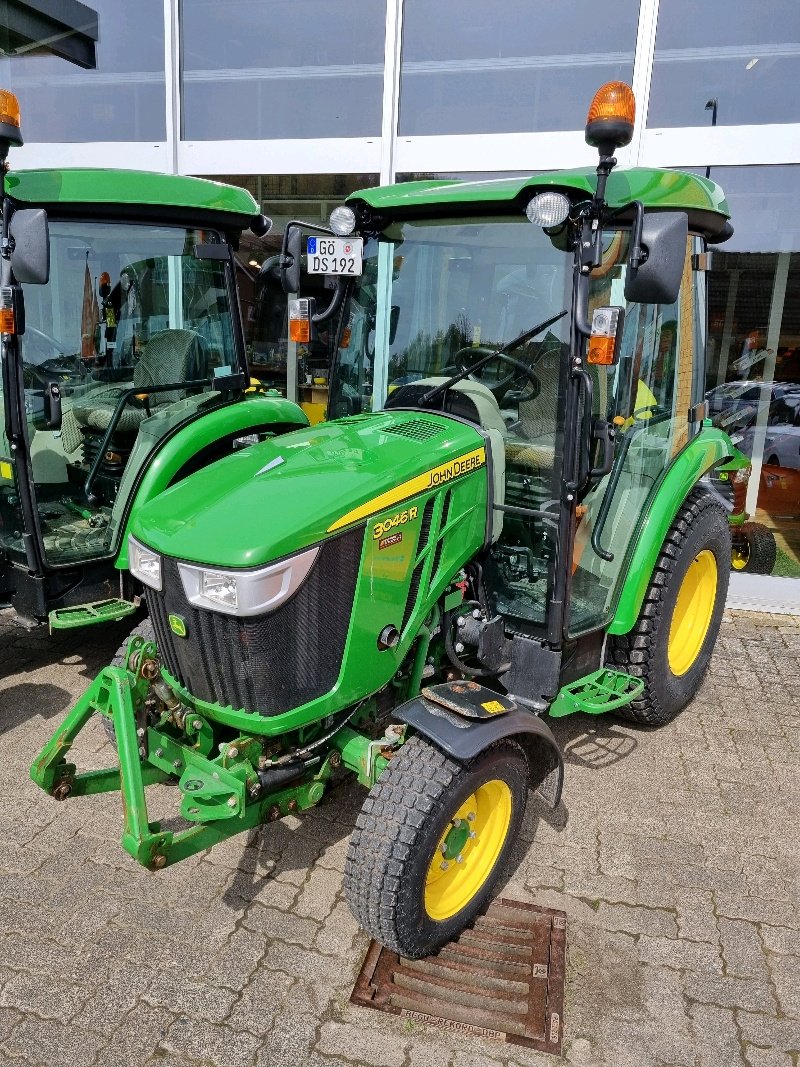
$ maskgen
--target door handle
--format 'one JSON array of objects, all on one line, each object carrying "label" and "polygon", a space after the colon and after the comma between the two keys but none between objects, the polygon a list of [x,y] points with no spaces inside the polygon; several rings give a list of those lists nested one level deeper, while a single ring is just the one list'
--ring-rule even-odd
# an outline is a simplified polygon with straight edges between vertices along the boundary
[{"label": "door handle", "polygon": [[591,440],[592,446],[599,443],[602,447],[602,456],[599,466],[591,467],[588,473],[588,479],[592,485],[596,484],[612,470],[614,461],[616,432],[613,426],[601,417],[595,416],[592,421],[591,430]]}]

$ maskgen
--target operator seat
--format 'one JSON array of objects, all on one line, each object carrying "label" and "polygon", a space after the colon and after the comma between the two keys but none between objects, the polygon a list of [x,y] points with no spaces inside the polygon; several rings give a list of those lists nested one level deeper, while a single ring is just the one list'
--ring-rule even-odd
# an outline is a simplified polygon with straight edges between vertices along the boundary
[{"label": "operator seat", "polygon": [[[493,501],[498,504],[503,504],[505,500],[506,425],[494,395],[486,385],[468,378],[454,384],[447,394],[443,411],[479,425],[487,433],[490,442],[493,485]],[[385,409],[417,407],[422,396],[437,386],[449,380],[448,376],[433,376],[400,387],[390,394],[385,405]],[[496,541],[500,535],[503,523],[503,512],[495,510],[493,514],[492,541]],[[434,407],[427,409],[435,413],[443,409]]]},{"label": "operator seat", "polygon": [[553,472],[556,450],[556,431],[558,414],[560,369],[558,355],[554,355],[539,362],[536,367],[536,374],[541,384],[538,394],[529,400],[521,400],[519,404],[519,436],[507,445],[510,461],[546,472]]},{"label": "operator seat", "polygon": [[[144,345],[141,356],[134,366],[132,385],[146,391],[147,387],[203,379],[208,376],[209,353],[203,338],[196,331],[188,329],[167,329],[156,334]],[[102,385],[74,401],[73,411],[78,424],[90,431],[104,433],[107,429],[121,394],[129,385],[114,383],[106,386]],[[184,390],[177,389],[153,395],[148,407],[137,407],[127,402],[121,413],[116,429],[122,433],[136,431],[141,423],[155,407],[163,407],[181,398]]]}]

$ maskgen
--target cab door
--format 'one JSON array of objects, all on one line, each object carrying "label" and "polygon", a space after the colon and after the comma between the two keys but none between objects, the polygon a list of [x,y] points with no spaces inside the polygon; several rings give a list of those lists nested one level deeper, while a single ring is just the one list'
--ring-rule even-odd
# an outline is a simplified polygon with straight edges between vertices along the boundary
[{"label": "cab door", "polygon": [[693,238],[688,238],[679,298],[671,305],[627,303],[624,294],[628,237],[611,243],[601,268],[591,280],[590,308],[606,305],[626,306],[620,359],[614,367],[588,366],[593,382],[593,412],[615,427],[614,463],[610,472],[584,495],[578,503],[572,557],[567,632],[570,637],[609,625],[626,575],[628,560],[649,504],[667,470],[695,432],[691,412],[698,400],[705,340],[705,317],[703,276],[692,269]]}]

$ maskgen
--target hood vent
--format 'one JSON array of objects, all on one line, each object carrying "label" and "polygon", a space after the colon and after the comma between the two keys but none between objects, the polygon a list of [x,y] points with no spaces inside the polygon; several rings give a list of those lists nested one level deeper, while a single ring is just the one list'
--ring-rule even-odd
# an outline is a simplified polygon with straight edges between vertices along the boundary
[{"label": "hood vent", "polygon": [[384,428],[383,432],[419,441],[425,441],[441,435],[442,429],[438,424],[422,419],[416,419],[406,422]]}]

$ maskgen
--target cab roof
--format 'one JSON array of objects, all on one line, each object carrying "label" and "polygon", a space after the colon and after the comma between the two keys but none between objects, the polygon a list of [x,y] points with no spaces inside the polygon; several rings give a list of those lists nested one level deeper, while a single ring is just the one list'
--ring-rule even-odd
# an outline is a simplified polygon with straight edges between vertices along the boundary
[{"label": "cab roof", "polygon": [[89,206],[93,212],[141,215],[159,215],[174,214],[183,218],[193,215],[218,217],[220,225],[247,227],[259,210],[254,198],[246,190],[201,178],[117,169],[62,168],[12,171],[5,176],[5,192],[18,202],[62,210],[73,214],[78,206]]},{"label": "cab roof", "polygon": [[[399,215],[459,214],[478,210],[489,214],[523,209],[534,192],[547,188],[562,190],[575,201],[593,196],[597,180],[595,169],[576,169],[541,173],[533,176],[495,179],[483,181],[425,180],[360,190],[348,197],[348,201],[362,201],[376,211]],[[606,190],[606,201],[612,209],[624,206],[634,200],[641,200],[647,209],[687,210],[691,229],[713,236],[722,229],[731,214],[722,189],[713,181],[682,171],[644,168],[615,168],[610,175]]]}]

